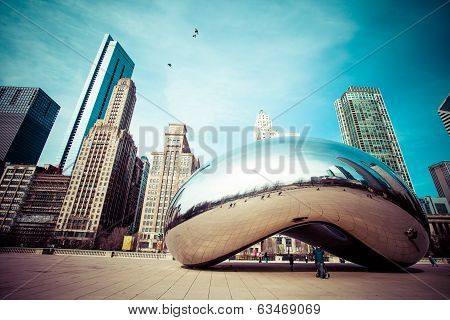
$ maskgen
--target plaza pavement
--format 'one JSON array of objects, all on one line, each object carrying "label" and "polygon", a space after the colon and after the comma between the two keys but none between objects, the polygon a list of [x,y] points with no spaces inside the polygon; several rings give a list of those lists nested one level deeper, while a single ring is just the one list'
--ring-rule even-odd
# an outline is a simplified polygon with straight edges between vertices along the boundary
[{"label": "plaza pavement", "polygon": [[314,264],[296,263],[294,272],[290,271],[288,263],[225,262],[208,269],[193,269],[183,268],[177,261],[123,258],[33,255],[23,254],[0,254],[0,298],[5,299],[190,299],[387,299],[448,299],[450,295],[450,265],[444,264],[436,269],[427,264],[418,264],[408,269],[409,273],[404,272],[369,272],[364,268],[349,263],[343,264],[327,264],[332,278],[325,280],[316,278]]}]

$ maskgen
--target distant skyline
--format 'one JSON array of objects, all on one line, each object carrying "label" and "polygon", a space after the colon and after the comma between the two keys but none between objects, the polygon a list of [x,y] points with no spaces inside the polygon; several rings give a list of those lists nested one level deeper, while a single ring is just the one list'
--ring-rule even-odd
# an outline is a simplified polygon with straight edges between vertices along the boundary
[{"label": "distant skyline", "polygon": [[[418,196],[438,196],[427,166],[450,158],[450,140],[436,111],[450,91],[450,20],[450,4],[445,6],[332,82],[322,85],[382,44],[395,36],[445,2],[436,0],[408,2],[407,9],[404,3],[384,1],[328,1],[324,4],[313,1],[254,1],[236,2],[214,1],[138,1],[131,3],[120,1],[103,2],[73,1],[17,1],[5,0],[7,4],[20,12],[23,17],[0,1],[0,58],[2,62],[0,85],[39,86],[62,107],[40,159],[39,164],[55,163],[74,109],[91,66],[87,59],[93,61],[104,34],[109,33],[119,42],[135,63],[133,77],[138,93],[136,106],[130,130],[138,146],[142,144],[143,136],[139,137],[140,127],[153,126],[159,129],[159,144],[153,151],[163,149],[164,127],[180,120],[194,129],[194,135],[189,140],[194,153],[208,161],[208,153],[200,148],[196,134],[204,126],[252,126],[257,114],[261,108],[272,117],[274,127],[301,132],[305,126],[310,126],[309,136],[342,142],[333,103],[351,85],[379,87],[382,93]],[[217,141],[208,146],[220,154],[227,149],[226,132],[220,132]],[[277,118],[280,113],[320,87],[316,92],[292,109]],[[241,136],[234,133],[232,147],[241,146]],[[39,28],[36,24],[64,42],[64,45]],[[197,38],[191,37],[195,27],[200,31]],[[175,118],[155,107],[151,102],[160,106]],[[250,134],[247,142],[254,141]],[[141,147],[138,154],[145,155]]]}]

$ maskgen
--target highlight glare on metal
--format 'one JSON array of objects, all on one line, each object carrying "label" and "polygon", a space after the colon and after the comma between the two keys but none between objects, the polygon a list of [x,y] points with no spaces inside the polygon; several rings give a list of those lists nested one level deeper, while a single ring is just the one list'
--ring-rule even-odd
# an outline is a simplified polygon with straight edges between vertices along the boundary
[{"label": "highlight glare on metal", "polygon": [[429,246],[429,231],[427,221],[416,198],[406,185],[391,169],[375,158],[355,148],[343,144],[319,139],[292,137],[281,137],[257,142],[223,156],[202,167],[180,188],[171,204],[165,220],[165,240],[170,251],[177,260],[186,266],[206,266],[218,263],[247,247],[277,233],[283,234],[316,246],[320,246],[331,253],[348,260],[366,266],[388,266],[392,263],[404,266],[412,265],[423,257]]}]

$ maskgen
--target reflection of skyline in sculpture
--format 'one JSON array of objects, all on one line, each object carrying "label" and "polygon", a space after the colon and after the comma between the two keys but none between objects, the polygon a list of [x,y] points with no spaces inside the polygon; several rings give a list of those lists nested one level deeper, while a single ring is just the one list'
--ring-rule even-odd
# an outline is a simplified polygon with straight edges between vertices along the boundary
[{"label": "reflection of skyline in sculpture", "polygon": [[[391,261],[401,265],[409,265],[418,261],[428,249],[428,227],[417,200],[400,179],[393,188],[385,177],[395,174],[380,161],[357,149],[337,143],[318,139],[304,139],[292,137],[261,141],[234,151],[202,167],[187,181],[176,195],[169,210],[165,227],[167,245],[172,253],[182,264],[195,266],[208,265],[220,262],[235,253],[274,234],[280,233],[313,245],[321,245],[329,252],[360,264],[370,266],[382,266]],[[411,240],[404,234],[410,227],[419,232],[417,239]]]}]

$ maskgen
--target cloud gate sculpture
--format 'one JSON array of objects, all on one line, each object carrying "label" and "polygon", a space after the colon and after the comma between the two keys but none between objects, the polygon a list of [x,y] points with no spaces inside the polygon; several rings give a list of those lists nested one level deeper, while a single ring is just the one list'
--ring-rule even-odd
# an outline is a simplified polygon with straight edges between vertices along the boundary
[{"label": "cloud gate sculpture", "polygon": [[180,189],[174,197],[165,220],[165,241],[170,251],[177,260],[187,266],[209,266],[220,262],[242,250],[268,237],[279,233],[297,239],[314,246],[320,246],[330,253],[364,266],[373,267],[412,265],[425,255],[429,245],[429,229],[427,221],[416,198],[406,185],[391,169],[375,158],[355,148],[342,144],[319,139],[292,137],[283,137],[260,141],[231,152],[201,167]]}]

